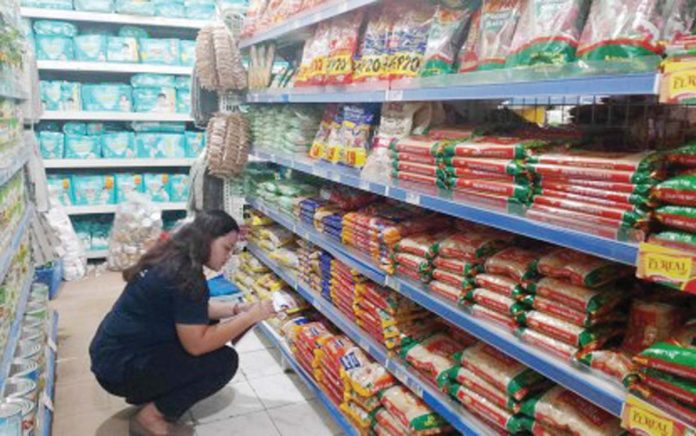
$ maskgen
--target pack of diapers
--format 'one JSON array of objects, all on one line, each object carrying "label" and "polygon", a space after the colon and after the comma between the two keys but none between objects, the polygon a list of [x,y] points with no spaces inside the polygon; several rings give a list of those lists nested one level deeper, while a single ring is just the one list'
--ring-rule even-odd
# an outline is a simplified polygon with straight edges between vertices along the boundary
[{"label": "pack of diapers", "polygon": [[45,9],[66,10],[73,10],[73,4],[72,0],[21,0],[21,6],[37,8]]},{"label": "pack of diapers", "polygon": [[47,174],[47,184],[50,196],[53,198],[57,199],[58,203],[63,205],[68,206],[73,204],[72,179],[70,175],[52,174]]},{"label": "pack of diapers", "polygon": [[160,39],[142,38],[139,39],[140,49],[140,57],[143,63],[171,65],[179,65],[179,39]]},{"label": "pack of diapers", "polygon": [[193,66],[195,62],[195,50],[196,42],[188,40],[180,40],[180,64],[186,66]]},{"label": "pack of diapers", "polygon": [[186,17],[186,11],[183,0],[153,0],[155,11],[155,15],[160,17],[175,18],[181,18]]},{"label": "pack of diapers", "polygon": [[115,8],[114,1],[112,0],[74,0],[74,6],[75,10],[79,11],[83,11],[100,12],[107,13],[114,12]]},{"label": "pack of diapers", "polygon": [[169,187],[169,175],[162,173],[145,173],[143,176],[144,194],[154,202],[170,202]]},{"label": "pack of diapers", "polygon": [[205,146],[205,132],[191,131],[185,131],[186,145],[186,157],[194,158],[198,157],[203,150]]},{"label": "pack of diapers", "polygon": [[148,0],[116,0],[116,11],[120,13],[127,14],[146,16],[155,16],[155,11],[154,4]]},{"label": "pack of diapers", "polygon": [[130,112],[132,105],[132,90],[129,85],[119,84],[105,84],[84,84],[82,91],[82,95],[83,105],[86,111],[103,111]]},{"label": "pack of diapers", "polygon": [[115,36],[114,31],[108,28],[96,26],[97,25],[86,25],[81,27],[80,34],[85,35],[101,35],[109,37],[110,36]]},{"label": "pack of diapers", "polygon": [[79,219],[73,219],[72,222],[75,233],[82,244],[84,250],[88,251],[92,249],[91,230],[91,222],[85,219],[77,218]]},{"label": "pack of diapers", "polygon": [[126,25],[121,27],[118,32],[118,36],[123,37],[145,38],[149,38],[149,34],[147,30],[141,27],[133,26]]},{"label": "pack of diapers", "polygon": [[72,174],[74,203],[76,205],[98,205],[115,204],[116,193],[113,175],[107,174],[91,175],[93,174]]},{"label": "pack of diapers", "polygon": [[214,4],[202,4],[200,5],[194,5],[186,6],[186,17],[190,19],[206,20],[210,20],[214,18],[216,14],[216,8]]},{"label": "pack of diapers", "polygon": [[38,20],[33,23],[33,28],[36,35],[51,36],[73,37],[78,34],[77,27],[73,24],[68,22],[53,20]]},{"label": "pack of diapers", "polygon": [[107,36],[101,35],[81,35],[74,37],[75,59],[81,61],[102,62],[106,61],[107,45]]},{"label": "pack of diapers", "polygon": [[185,123],[171,122],[143,122],[135,121],[131,123],[131,128],[136,132],[152,132],[175,133],[183,133],[186,127]]},{"label": "pack of diapers", "polygon": [[137,154],[139,158],[181,158],[186,157],[186,141],[184,135],[175,133],[136,133]]},{"label": "pack of diapers", "polygon": [[173,202],[184,202],[188,200],[189,186],[189,178],[187,174],[170,174],[169,177],[170,201]]},{"label": "pack of diapers", "polygon": [[176,87],[176,81],[175,76],[171,75],[161,74],[136,74],[131,77],[131,84],[134,88],[149,87]]},{"label": "pack of diapers", "polygon": [[66,111],[82,111],[82,84],[78,82],[65,82],[61,82],[61,96],[60,109]]},{"label": "pack of diapers", "polygon": [[100,136],[77,135],[67,134],[65,136],[65,150],[64,154],[65,158],[74,159],[92,159],[101,157]]},{"label": "pack of diapers", "polygon": [[74,43],[72,37],[39,35],[35,35],[35,49],[37,60],[74,60]]},{"label": "pack of diapers", "polygon": [[63,133],[70,135],[87,135],[87,124],[82,122],[66,122],[62,128]]},{"label": "pack of diapers", "polygon": [[104,133],[108,130],[115,130],[113,129],[121,130],[120,126],[101,122],[66,122],[62,128],[63,133],[74,135],[100,135]]},{"label": "pack of diapers", "polygon": [[43,109],[46,111],[56,111],[61,109],[62,83],[61,81],[40,81],[40,95]]},{"label": "pack of diapers", "polygon": [[109,237],[111,232],[112,224],[111,222],[103,222],[97,221],[91,223],[91,242],[92,250],[104,250],[108,249],[109,245]]},{"label": "pack of diapers", "polygon": [[45,131],[38,132],[38,141],[39,143],[41,156],[45,159],[59,159],[63,158],[64,152],[64,134],[59,132]]},{"label": "pack of diapers", "polygon": [[126,201],[130,196],[134,192],[142,193],[144,188],[143,177],[141,174],[125,173],[118,173],[114,175],[116,186],[116,202],[119,203]]},{"label": "pack of diapers", "polygon": [[147,112],[172,113],[176,111],[177,103],[177,95],[175,87],[147,87],[143,88],[133,88],[133,104],[135,112]]},{"label": "pack of diapers", "polygon": [[107,60],[110,62],[137,63],[140,61],[138,50],[138,40],[133,37],[107,37]]},{"label": "pack of diapers", "polygon": [[184,89],[178,89],[176,92],[177,101],[176,108],[177,113],[191,113],[191,94],[190,90]]},{"label": "pack of diapers", "polygon": [[175,86],[177,90],[182,89],[191,90],[191,78],[187,76],[176,76],[175,82]]},{"label": "pack of diapers", "polygon": [[218,0],[219,6],[222,11],[227,11],[236,12],[241,14],[245,14],[249,6],[248,0]]},{"label": "pack of diapers", "polygon": [[131,132],[124,131],[122,132],[112,132],[101,134],[101,140],[102,156],[105,158],[136,158],[135,135]]}]

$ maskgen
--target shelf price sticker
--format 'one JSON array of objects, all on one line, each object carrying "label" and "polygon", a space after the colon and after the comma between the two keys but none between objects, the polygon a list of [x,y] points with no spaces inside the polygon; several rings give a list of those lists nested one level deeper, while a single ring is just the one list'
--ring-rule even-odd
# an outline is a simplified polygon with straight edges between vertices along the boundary
[{"label": "shelf price sticker", "polygon": [[693,435],[693,428],[671,416],[665,411],[633,395],[628,394],[621,413],[622,427],[627,430],[632,434],[652,436],[682,436]]},{"label": "shelf price sticker", "polygon": [[670,104],[693,104],[696,100],[696,65],[693,63],[689,63],[691,69],[677,71],[667,72],[661,76],[660,88],[659,92],[660,96],[660,102]]},{"label": "shelf price sticker", "polygon": [[638,278],[659,283],[685,292],[696,293],[696,253],[687,252],[651,243],[641,243],[639,250],[637,262],[637,270],[636,274]]}]

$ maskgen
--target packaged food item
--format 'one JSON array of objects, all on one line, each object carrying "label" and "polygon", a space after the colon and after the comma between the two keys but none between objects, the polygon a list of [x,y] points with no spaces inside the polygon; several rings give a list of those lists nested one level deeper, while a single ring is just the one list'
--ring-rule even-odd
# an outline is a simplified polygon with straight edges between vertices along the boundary
[{"label": "packaged food item", "polygon": [[680,166],[690,168],[696,168],[696,143],[690,142],[683,146],[669,151],[666,154],[666,158],[668,163],[676,166]]},{"label": "packaged food item", "polygon": [[446,421],[431,411],[428,407],[407,388],[401,385],[396,385],[384,390],[379,393],[380,400],[383,405],[401,424],[405,428],[411,431],[418,431],[442,429],[448,426]]},{"label": "packaged food item", "polygon": [[664,395],[660,392],[655,391],[642,383],[636,383],[631,386],[631,393],[640,397],[648,401],[652,404],[663,409],[669,411],[671,415],[681,420],[687,424],[696,427],[696,413],[693,408],[686,405],[670,396]]},{"label": "packaged food item", "polygon": [[442,234],[420,234],[409,236],[403,239],[396,245],[395,250],[399,252],[407,253],[427,259],[432,259],[437,255],[439,247],[439,242],[445,236]]},{"label": "packaged food item", "polygon": [[691,380],[696,380],[696,348],[692,347],[684,347],[664,342],[659,342],[654,344],[633,358],[635,363],[649,369],[654,369]]},{"label": "packaged food item", "polygon": [[479,288],[466,292],[466,299],[477,303],[502,314],[514,317],[522,314],[526,309],[525,305],[513,299],[492,291],[482,288]]},{"label": "packaged food item", "polygon": [[448,370],[449,382],[442,387],[447,388],[451,382],[455,382],[484,397],[500,408],[514,413],[518,412],[520,407],[519,402],[511,398],[504,392],[467,369],[459,366]]},{"label": "packaged food item", "polygon": [[429,283],[429,290],[435,294],[454,302],[459,302],[463,296],[464,290],[460,288],[462,287],[454,286],[448,283],[439,281],[438,280],[434,280]]},{"label": "packaged food item", "polygon": [[463,283],[462,278],[475,275],[479,272],[483,270],[482,265],[477,263],[473,263],[465,260],[458,260],[451,258],[447,258],[438,256],[433,261],[433,265],[439,270],[438,274],[441,276],[443,281],[449,281],[453,283]]},{"label": "packaged food item", "polygon": [[665,181],[655,186],[652,191],[652,196],[656,199],[667,204],[692,207],[696,206],[696,175],[682,175]]},{"label": "packaged food item", "polygon": [[483,0],[479,29],[480,34],[477,43],[477,70],[484,70],[495,69],[504,67],[521,13],[521,2],[506,0]]},{"label": "packaged food item", "polygon": [[614,262],[584,254],[571,249],[559,248],[540,258],[536,265],[537,272],[545,276],[549,277],[565,279],[578,286],[583,286],[591,288],[597,288],[626,275],[631,272],[627,268]]},{"label": "packaged food item", "polygon": [[444,157],[460,157],[483,158],[496,159],[509,161],[519,159],[524,159],[528,157],[531,151],[543,146],[546,142],[535,140],[530,140],[512,137],[486,136],[482,136],[459,142],[446,143],[441,146],[439,150],[440,155]]},{"label": "packaged food item", "polygon": [[656,219],[664,225],[689,232],[696,233],[696,207],[682,206],[674,206],[670,205],[661,207],[656,210],[654,215]]},{"label": "packaged food item", "polygon": [[393,11],[390,7],[393,4],[388,4],[386,8],[378,7],[367,12],[368,22],[362,38],[362,43],[359,54],[355,64],[354,81],[359,83],[379,81],[386,72],[389,60],[387,42],[390,34],[393,21],[395,17]]},{"label": "packaged food item", "polygon": [[639,206],[648,204],[649,200],[647,194],[650,190],[650,185],[630,185],[616,184],[620,190],[597,189],[579,184],[567,183],[563,180],[556,181],[552,179],[543,179],[540,184],[537,192],[541,194],[548,192],[561,193],[561,192],[578,196],[582,196],[588,199],[593,199],[604,200],[619,203],[635,205]]},{"label": "packaged food item", "polygon": [[465,386],[453,382],[449,388],[449,393],[474,413],[482,417],[487,421],[493,423],[503,430],[512,434],[524,432],[526,430],[531,430],[532,424],[532,420],[521,415],[515,415],[509,411],[502,408],[486,397]]},{"label": "packaged food item", "polygon": [[532,311],[524,312],[518,314],[518,320],[523,324],[531,328],[547,335],[553,338],[564,342],[576,348],[587,350],[599,349],[604,343],[622,333],[624,330],[618,326],[606,325],[594,327],[581,327],[539,311],[533,310]]},{"label": "packaged food item", "polygon": [[580,327],[590,327],[601,324],[616,323],[624,323],[627,318],[624,313],[617,311],[610,311],[598,316],[594,314],[585,312],[578,311],[553,300],[535,295],[525,295],[519,299],[527,305],[532,307],[537,310],[548,314]]},{"label": "packaged food item", "polygon": [[514,299],[519,299],[524,295],[524,291],[518,282],[505,276],[492,274],[477,274],[474,278],[476,285],[480,287]]},{"label": "packaged food item", "polygon": [[515,333],[521,340],[546,351],[564,360],[570,361],[576,356],[579,350],[576,348],[564,342],[555,339],[545,334],[529,328],[521,327]]},{"label": "packaged food item", "polygon": [[516,400],[520,400],[537,391],[547,383],[544,377],[488,345],[483,343],[478,343],[455,355],[455,359],[459,361],[461,365]]},{"label": "packaged food item", "polygon": [[520,326],[514,318],[510,316],[491,309],[481,304],[474,304],[468,307],[468,308],[472,316],[486,320],[499,325],[512,332]]},{"label": "packaged food item", "polygon": [[466,232],[456,233],[448,237],[441,242],[439,246],[439,254],[443,257],[467,260],[475,262],[479,259],[484,258],[498,251],[505,246],[506,241],[500,238],[500,234],[496,233],[471,231],[473,232]]},{"label": "packaged food item", "polygon": [[457,51],[468,27],[470,18],[474,11],[471,6],[460,9],[452,9],[438,5],[433,16],[432,21],[428,35],[423,64],[420,74],[425,77],[452,73],[456,59]]},{"label": "packaged food item", "polygon": [[396,435],[400,436],[409,434],[409,430],[391,413],[385,408],[380,408],[375,415],[375,419],[377,422],[374,427],[375,433],[379,436],[391,436]]},{"label": "packaged food item", "polygon": [[592,202],[567,200],[543,195],[538,195],[534,197],[534,204],[544,206],[568,210],[589,215],[595,216],[618,223],[622,226],[629,227],[637,226],[647,221],[648,216],[646,212],[639,208],[630,208],[632,209],[610,207],[599,205]]},{"label": "packaged food item", "polygon": [[549,178],[576,179],[586,179],[598,181],[640,185],[641,184],[653,184],[658,181],[651,172],[641,171],[610,170],[601,168],[572,166],[554,164],[528,163],[526,166],[529,171],[536,175]]},{"label": "packaged food item", "polygon": [[475,71],[479,65],[479,55],[480,57],[479,45],[482,33],[481,30],[481,8],[477,8],[472,16],[471,23],[465,41],[459,52],[457,62],[456,68],[459,73],[463,73]]},{"label": "packaged food item", "polygon": [[360,395],[364,397],[371,397],[376,395],[381,391],[395,385],[396,381],[392,375],[381,365],[375,362],[373,362],[346,372],[345,372],[347,380],[351,387]]},{"label": "packaged food item", "polygon": [[611,350],[591,350],[593,351],[583,352],[578,357],[578,361],[600,371],[617,380],[627,386],[631,385],[635,379],[637,370],[636,366],[633,363],[630,356],[623,352]]},{"label": "packaged food item", "polygon": [[556,386],[540,396],[529,399],[522,404],[522,413],[535,419],[555,429],[578,435],[616,435],[622,432],[619,419],[570,391],[558,386]]},{"label": "packaged food item", "polygon": [[576,50],[590,4],[590,0],[570,0],[549,2],[542,0],[532,0],[523,3],[520,20],[516,28],[506,66],[511,67],[542,64],[561,64],[574,61]]},{"label": "packaged food item", "polygon": [[658,302],[639,300],[634,300],[631,305],[628,324],[627,333],[621,347],[631,354],[636,354],[641,352],[655,343],[665,341],[683,324],[685,312],[683,307],[672,304]]},{"label": "packaged food item", "polygon": [[431,272],[432,268],[431,264],[429,260],[412,254],[406,253],[395,253],[395,259],[398,265],[416,271],[420,274],[426,274]]},{"label": "packaged food item", "polygon": [[521,283],[529,280],[535,277],[536,273],[535,266],[540,256],[537,252],[515,247],[509,247],[493,255],[487,259],[484,265],[486,273],[503,275],[511,278]]},{"label": "packaged food item", "polygon": [[446,334],[441,333],[437,333],[420,341],[409,341],[403,345],[400,351],[400,356],[411,365],[427,375],[432,380],[441,384],[448,378],[448,371],[456,364],[452,358],[456,352],[460,351],[460,345]]},{"label": "packaged food item", "polygon": [[645,385],[654,390],[665,395],[672,397],[691,407],[696,407],[696,381],[691,380],[653,369],[646,369],[640,373],[641,382]]},{"label": "packaged food item", "polygon": [[326,84],[331,85],[335,84],[340,85],[351,83],[353,79],[353,59],[357,50],[359,42],[359,32],[364,16],[364,9],[359,9],[350,13],[343,15],[332,20],[331,32],[329,42],[329,52],[327,60],[326,75]]},{"label": "packaged food item", "polygon": [[386,71],[380,78],[384,80],[395,80],[417,76],[423,64],[423,58],[427,44],[428,35],[434,10],[431,5],[424,2],[414,1],[401,2],[394,3],[395,13],[395,18],[387,44],[388,57]]},{"label": "packaged food item", "polygon": [[452,175],[454,171],[461,169],[485,171],[493,173],[513,175],[518,175],[526,173],[525,167],[518,161],[514,160],[479,158],[452,156],[454,157],[441,157],[439,160],[440,165],[448,170]]},{"label": "packaged food item", "polygon": [[527,291],[535,295],[550,299],[578,311],[598,316],[612,310],[624,299],[621,293],[611,290],[593,290],[583,287],[578,286],[556,279],[546,277],[535,283],[532,283],[527,286]]}]

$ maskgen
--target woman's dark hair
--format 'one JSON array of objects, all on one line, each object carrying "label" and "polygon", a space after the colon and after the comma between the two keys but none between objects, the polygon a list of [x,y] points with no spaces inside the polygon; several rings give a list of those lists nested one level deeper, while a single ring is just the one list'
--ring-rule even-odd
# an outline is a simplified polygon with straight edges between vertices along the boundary
[{"label": "woman's dark hair", "polygon": [[205,292],[205,279],[203,267],[209,260],[211,244],[217,238],[240,230],[237,222],[226,212],[219,210],[197,212],[193,221],[184,225],[172,234],[169,239],[159,242],[144,254],[135,265],[123,271],[123,279],[129,283],[137,277],[139,273],[153,266],[163,267],[163,272],[167,277],[171,277],[181,290],[193,300],[202,297]]}]

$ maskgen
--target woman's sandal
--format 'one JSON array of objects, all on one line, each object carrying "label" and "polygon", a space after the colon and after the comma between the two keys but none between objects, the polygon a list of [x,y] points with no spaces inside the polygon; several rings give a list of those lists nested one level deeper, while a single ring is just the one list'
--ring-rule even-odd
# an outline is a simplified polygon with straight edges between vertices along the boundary
[{"label": "woman's sandal", "polygon": [[[167,434],[169,436],[194,436],[194,430],[192,426],[185,424],[169,424]],[[130,419],[129,426],[129,436],[158,436],[146,428],[134,417]]]}]

